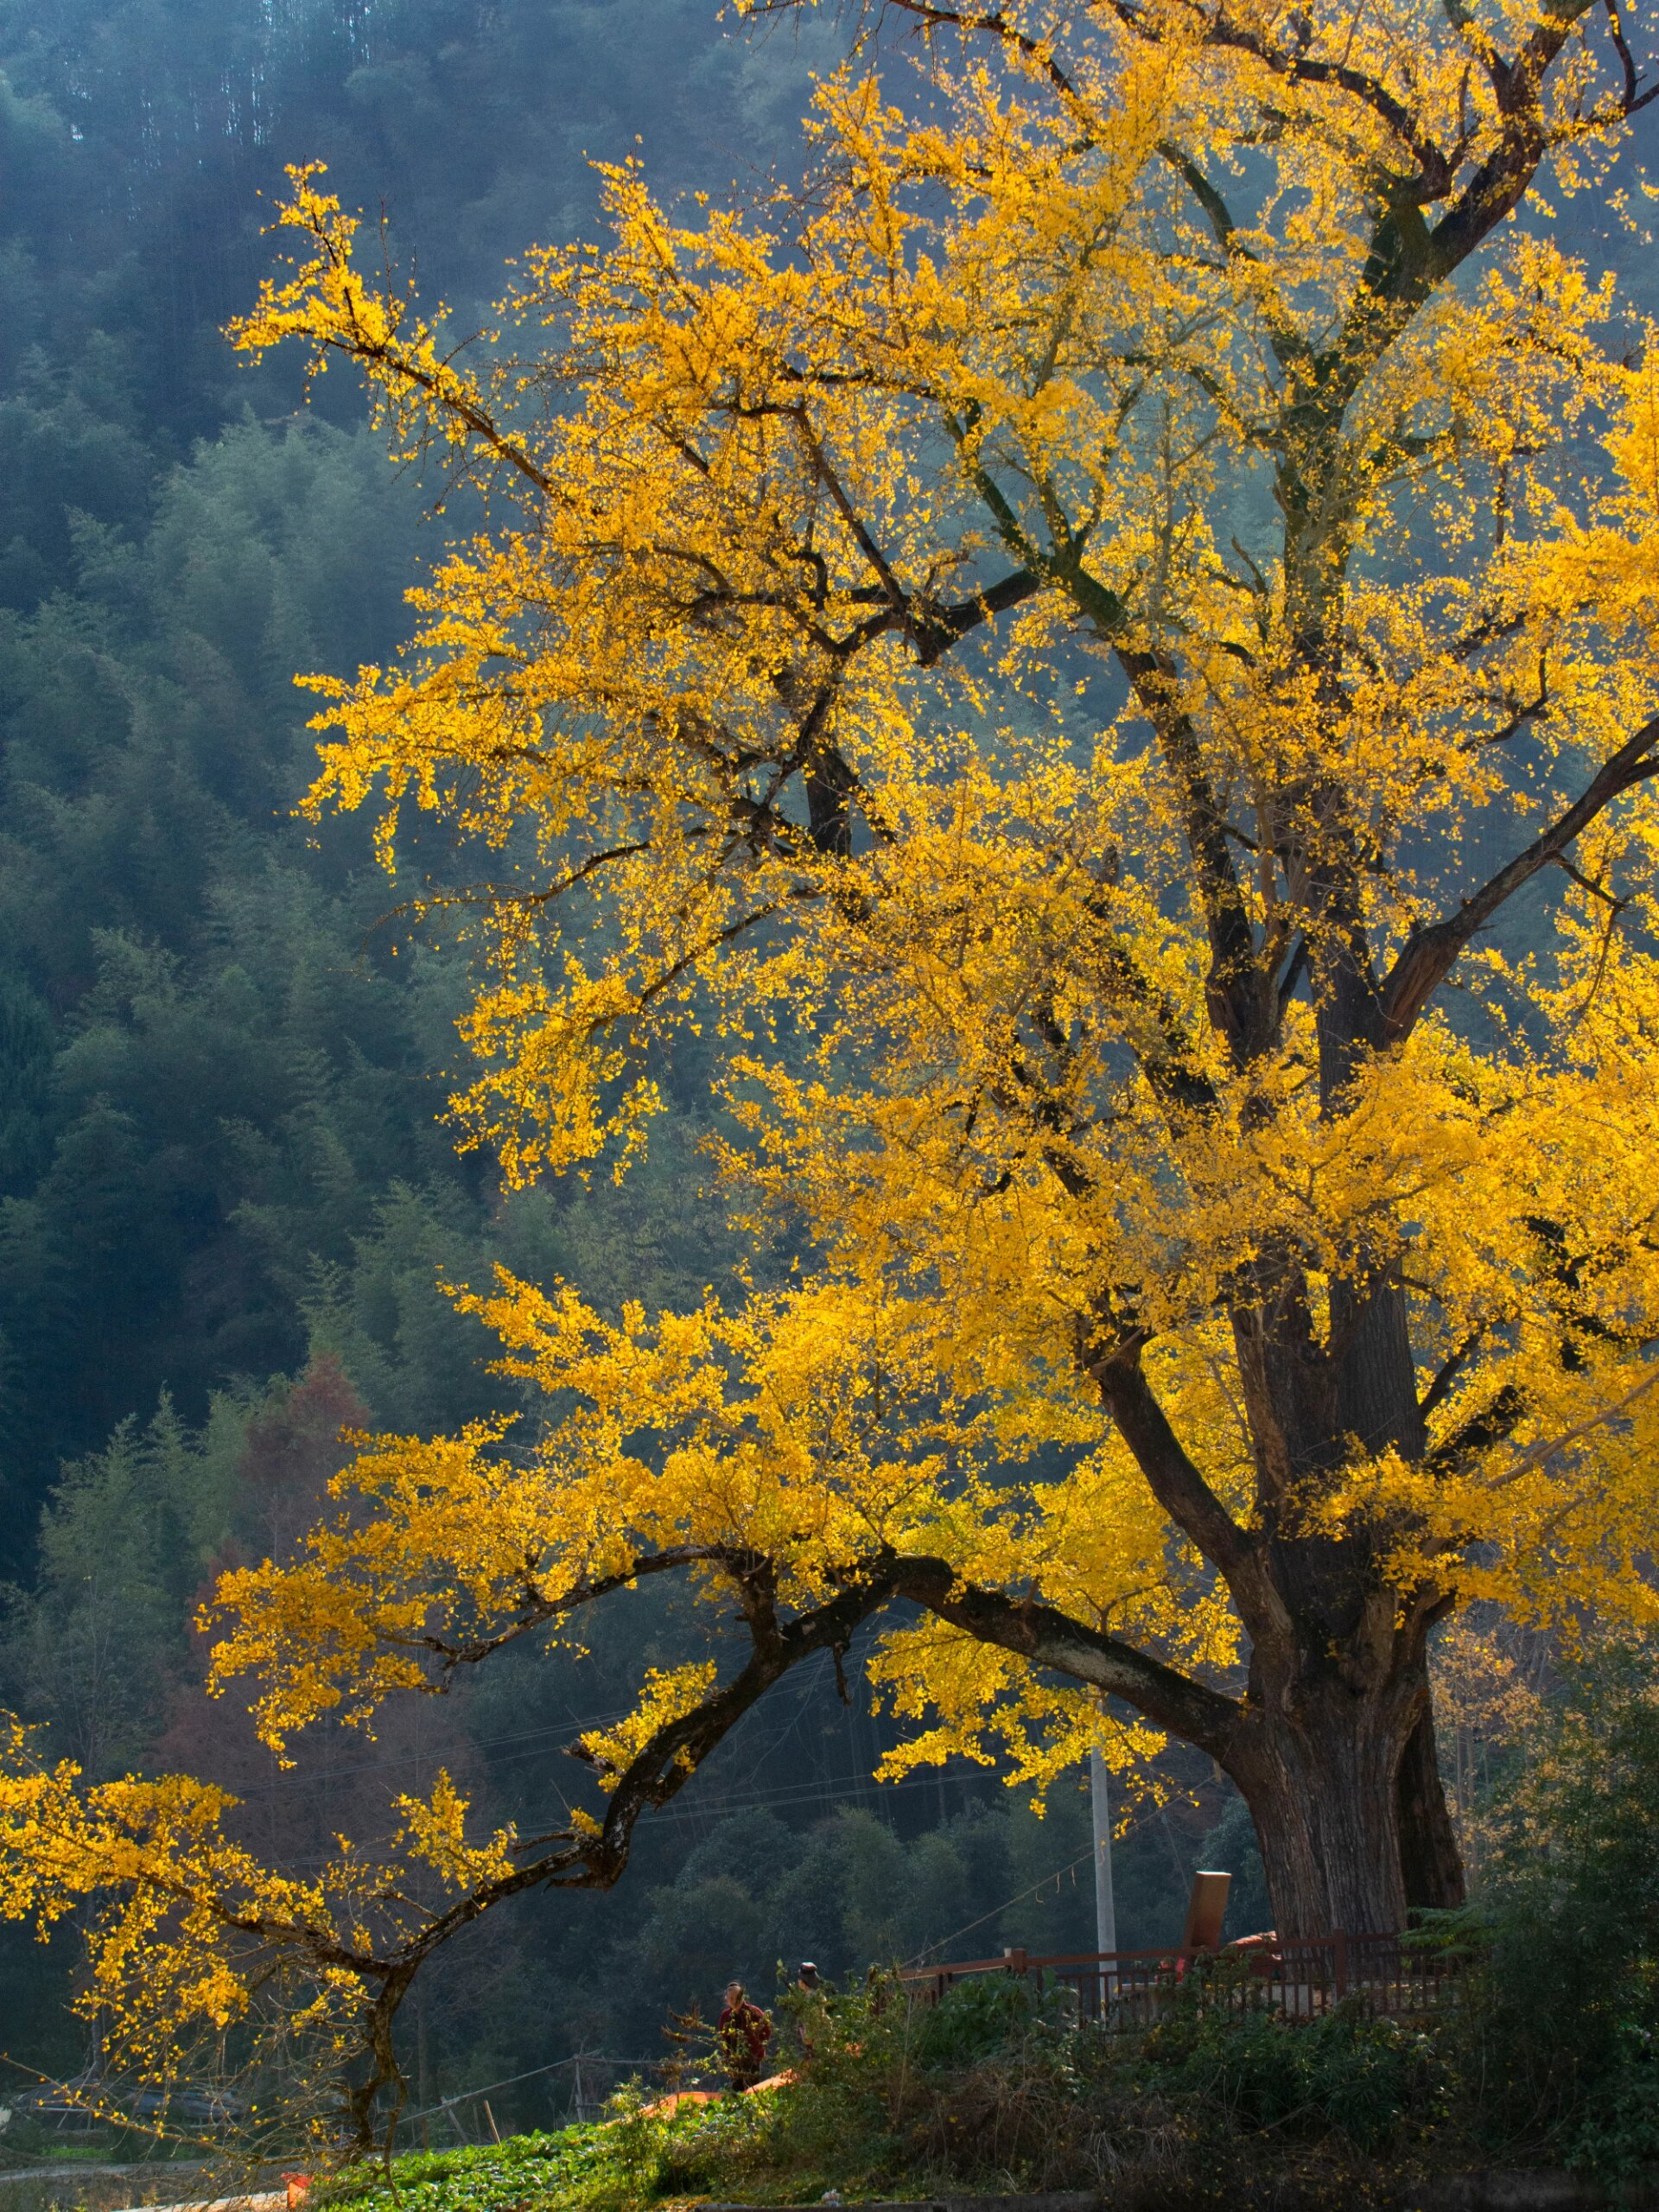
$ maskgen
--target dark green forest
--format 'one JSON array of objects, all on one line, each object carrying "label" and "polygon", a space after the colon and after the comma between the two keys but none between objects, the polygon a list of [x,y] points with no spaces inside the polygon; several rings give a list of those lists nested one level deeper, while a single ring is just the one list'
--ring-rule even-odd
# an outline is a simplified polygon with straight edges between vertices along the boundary
[{"label": "dark green forest", "polygon": [[[456,950],[410,928],[401,909],[443,866],[414,846],[401,884],[372,867],[362,824],[296,821],[312,753],[296,671],[350,669],[395,645],[404,589],[454,525],[361,428],[354,393],[335,378],[310,405],[282,372],[238,367],[219,334],[268,265],[261,204],[289,161],[324,159],[346,203],[385,211],[395,253],[462,310],[524,242],[593,226],[590,156],[641,153],[666,187],[753,177],[793,158],[798,118],[834,37],[744,40],[699,0],[0,0],[0,1496],[4,1501],[0,1693],[95,1777],[181,1767],[235,1787],[262,1847],[302,1865],[336,1826],[367,1832],[391,1795],[445,1764],[489,1819],[537,1820],[559,1802],[562,1744],[625,1704],[643,1666],[677,1655],[690,1630],[646,1593],[582,1662],[515,1657],[461,1694],[315,1745],[299,1772],[282,1773],[229,1705],[205,1700],[194,1611],[220,1567],[290,1546],[348,1452],[341,1429],[442,1430],[508,1401],[478,1327],[455,1315],[438,1284],[481,1279],[498,1257],[534,1279],[570,1275],[598,1302],[692,1297],[728,1261],[721,1217],[700,1191],[698,1071],[673,1070],[675,1111],[625,1189],[550,1188],[508,1199],[481,1156],[457,1157],[441,1116],[463,983]],[[1092,1944],[1086,1798],[1068,1789],[1041,1818],[977,1770],[874,1784],[885,1727],[854,1670],[847,1704],[826,1668],[753,1717],[642,1840],[620,1892],[535,1899],[455,1952],[408,2012],[420,2102],[588,2053],[652,2058],[668,2012],[810,1955],[836,1975],[946,1945],[957,1955]],[[1169,1941],[1199,1859],[1236,1868],[1236,1933],[1263,1909],[1243,1809],[1189,1760],[1118,1848],[1120,1940]],[[67,2012],[76,1951],[73,1929],[43,1951],[16,1930],[0,1939],[7,2049],[60,2077],[86,2063],[86,2029]],[[568,2067],[494,2094],[499,2119],[534,2123],[569,2101]]]}]

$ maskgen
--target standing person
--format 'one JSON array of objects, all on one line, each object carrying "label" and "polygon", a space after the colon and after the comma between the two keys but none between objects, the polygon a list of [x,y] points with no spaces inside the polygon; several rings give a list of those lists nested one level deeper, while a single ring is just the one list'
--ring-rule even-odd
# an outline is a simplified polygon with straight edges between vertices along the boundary
[{"label": "standing person", "polygon": [[743,2093],[753,2088],[760,2077],[766,2047],[772,2032],[771,2018],[762,2009],[746,2001],[744,1985],[735,1979],[727,1986],[724,2007],[716,2024],[716,2037],[734,2093]]},{"label": "standing person", "polygon": [[795,2025],[804,2058],[810,2060],[815,2053],[815,2038],[821,2035],[828,2019],[825,1988],[815,1962],[804,1960],[800,1965],[795,1986],[799,1999],[795,2008]]}]

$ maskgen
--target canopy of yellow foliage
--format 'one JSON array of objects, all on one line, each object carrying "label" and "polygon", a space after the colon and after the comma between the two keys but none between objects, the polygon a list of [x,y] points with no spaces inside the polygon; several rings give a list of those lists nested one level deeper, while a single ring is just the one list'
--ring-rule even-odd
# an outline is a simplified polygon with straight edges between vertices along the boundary
[{"label": "canopy of yellow foliage", "polygon": [[[612,1879],[629,1829],[783,1668],[908,1597],[874,1663],[913,1732],[895,1763],[968,1752],[1039,1785],[1101,1738],[1122,1762],[1174,1729],[1229,1764],[1262,1819],[1294,1745],[1319,1745],[1332,1797],[1372,1786],[1333,1712],[1378,1714],[1379,1821],[1427,1704],[1429,1628],[1474,1596],[1537,1622],[1653,1618],[1659,1095],[1659,358],[1599,272],[1558,245],[1539,194],[1591,192],[1633,223],[1617,164],[1642,92],[1623,28],[1580,1],[1089,6],[1061,29],[1028,0],[984,13],[896,0],[930,35],[902,101],[860,60],[818,88],[812,188],[734,209],[662,207],[634,165],[605,170],[609,243],[528,253],[492,327],[469,344],[359,262],[356,220],[304,169],[281,217],[299,250],[234,334],[252,353],[291,339],[361,371],[396,453],[444,463],[490,502],[490,522],[411,594],[419,627],[397,665],[326,679],[316,808],[374,804],[389,859],[411,809],[440,817],[494,874],[463,906],[483,962],[456,1118],[513,1182],[629,1162],[658,1109],[658,1057],[694,1033],[714,1054],[729,1202],[803,1255],[791,1280],[675,1314],[597,1314],[570,1288],[503,1281],[466,1294],[548,1406],[538,1435],[377,1440],[301,1558],[227,1577],[219,1681],[252,1673],[268,1738],[420,1685],[650,1574],[684,1571],[746,1620],[751,1649],[735,1681],[702,1664],[651,1678],[633,1720],[584,1746],[612,1800],[562,1844],[561,1867]],[[1268,1868],[1293,1917],[1398,1910],[1400,1878],[1347,1885],[1316,1808]],[[511,1846],[467,1847],[453,1806],[409,1817],[427,1856],[493,1895]],[[1533,886],[1529,931],[1492,932]]]}]

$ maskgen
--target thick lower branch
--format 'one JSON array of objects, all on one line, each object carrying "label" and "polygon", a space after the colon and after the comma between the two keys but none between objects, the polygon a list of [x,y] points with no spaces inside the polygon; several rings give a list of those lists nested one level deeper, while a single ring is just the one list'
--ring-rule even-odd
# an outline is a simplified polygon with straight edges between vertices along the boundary
[{"label": "thick lower branch", "polygon": [[893,1591],[979,1641],[1004,1649],[1124,1700],[1150,1721],[1226,1764],[1248,1717],[1236,1700],[1192,1681],[1165,1663],[1046,1605],[967,1582],[942,1558],[908,1557],[893,1562]]}]

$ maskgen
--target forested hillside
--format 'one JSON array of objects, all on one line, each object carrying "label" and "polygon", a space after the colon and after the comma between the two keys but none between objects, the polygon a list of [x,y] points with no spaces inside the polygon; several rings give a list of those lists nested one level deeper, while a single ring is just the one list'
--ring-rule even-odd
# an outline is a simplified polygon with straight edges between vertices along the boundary
[{"label": "forested hillside", "polygon": [[[683,1064],[648,1164],[626,1182],[504,1198],[483,1154],[458,1157],[440,1117],[462,989],[455,951],[399,911],[442,866],[415,847],[396,886],[372,866],[361,823],[295,820],[312,754],[296,671],[346,670],[388,652],[403,626],[402,591],[454,525],[359,428],[357,394],[334,378],[308,410],[283,372],[238,368],[219,334],[269,263],[259,202],[289,161],[325,159],[346,203],[386,210],[391,251],[462,305],[524,244],[593,225],[589,156],[643,155],[669,185],[741,178],[791,154],[810,73],[831,41],[733,37],[696,0],[0,0],[0,1458],[8,1599],[0,1690],[96,1775],[177,1764],[238,1788],[270,1849],[299,1858],[387,1779],[446,1764],[493,1820],[557,1805],[559,1745],[626,1702],[641,1660],[677,1649],[673,1614],[640,1595],[622,1649],[596,1649],[549,1683],[529,1662],[371,1739],[344,1737],[285,1777],[228,1707],[204,1703],[192,1611],[218,1566],[283,1551],[343,1457],[341,1426],[434,1433],[512,1400],[439,1284],[482,1279],[498,1257],[531,1279],[572,1275],[595,1302],[691,1298],[731,1257],[718,1211],[700,1194],[701,1080]],[[805,1952],[840,1973],[969,1930],[966,1947],[1086,1942],[1092,1923],[1084,1798],[1068,1790],[1042,1823],[977,1773],[876,1789],[880,1726],[857,1679],[843,1707],[826,1669],[737,1738],[645,1840],[621,1897],[541,1899],[457,1957],[416,2013],[423,2099],[589,2050],[652,2056],[665,2010]],[[1124,1940],[1163,1938],[1219,1796],[1196,1765],[1121,1856]],[[80,2064],[85,2031],[62,2014],[73,1936],[41,1953],[14,1930],[3,1939],[10,2050],[54,2071]],[[557,2075],[516,2092],[527,2118],[569,2094]],[[1249,1856],[1236,1807],[1221,1847]]]},{"label": "forested hillside", "polygon": [[[516,245],[590,219],[587,149],[622,154],[648,133],[652,159],[677,175],[765,155],[791,137],[805,59],[783,41],[757,53],[721,38],[702,0],[653,9],[649,41],[618,41],[616,7],[11,7],[3,20],[0,474],[4,481],[0,705],[5,732],[5,1061],[3,1304],[10,1541],[24,1560],[35,1510],[57,1465],[169,1386],[187,1418],[200,1419],[213,1388],[294,1363],[320,1301],[378,1347],[363,1377],[374,1419],[430,1426],[474,1408],[470,1357],[430,1291],[435,1261],[475,1247],[489,1203],[434,1128],[450,1005],[442,967],[379,926],[397,893],[362,874],[353,832],[309,836],[288,817],[310,758],[294,672],[383,655],[397,637],[402,590],[442,530],[420,531],[423,495],[355,435],[356,395],[342,385],[302,415],[292,385],[240,372],[219,334],[268,261],[260,200],[290,158],[326,158],[350,196],[387,210],[396,250],[461,300]],[[388,988],[396,950],[414,967],[413,983]]]}]

